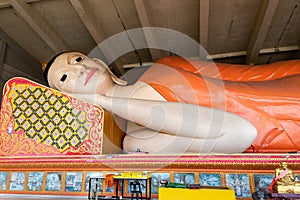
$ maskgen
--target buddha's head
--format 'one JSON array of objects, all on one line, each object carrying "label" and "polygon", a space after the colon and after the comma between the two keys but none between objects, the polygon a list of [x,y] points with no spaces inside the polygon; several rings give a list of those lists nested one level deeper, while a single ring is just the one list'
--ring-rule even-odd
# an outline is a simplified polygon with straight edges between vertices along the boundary
[{"label": "buddha's head", "polygon": [[44,77],[50,87],[64,92],[71,93],[94,93],[100,90],[104,90],[108,83],[111,82],[121,85],[126,85],[126,81],[124,81],[115,76],[109,68],[104,62],[99,59],[95,58],[92,59],[79,52],[65,52],[55,56],[48,62],[44,71]]}]

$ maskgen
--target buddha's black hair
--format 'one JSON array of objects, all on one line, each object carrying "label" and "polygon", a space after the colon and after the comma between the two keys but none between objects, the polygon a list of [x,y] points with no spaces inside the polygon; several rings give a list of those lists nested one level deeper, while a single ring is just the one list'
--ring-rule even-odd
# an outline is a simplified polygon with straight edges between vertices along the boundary
[{"label": "buddha's black hair", "polygon": [[43,74],[44,78],[44,79],[46,82],[47,86],[50,86],[48,80],[48,73],[51,66],[57,57],[65,53],[68,53],[66,52],[62,52],[56,55],[48,62],[46,66]]}]

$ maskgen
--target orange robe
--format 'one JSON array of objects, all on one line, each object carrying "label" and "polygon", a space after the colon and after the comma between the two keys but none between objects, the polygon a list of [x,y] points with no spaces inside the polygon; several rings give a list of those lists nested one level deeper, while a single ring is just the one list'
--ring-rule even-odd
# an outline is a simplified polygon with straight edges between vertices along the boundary
[{"label": "orange robe", "polygon": [[300,150],[300,60],[285,61],[266,65],[257,66],[237,65],[198,61],[187,61],[179,57],[167,57],[159,60],[144,73],[139,80],[150,85],[168,101],[179,102],[217,108],[234,113],[248,120],[256,127],[258,134],[256,139],[246,152],[253,152],[278,153],[291,152]]}]

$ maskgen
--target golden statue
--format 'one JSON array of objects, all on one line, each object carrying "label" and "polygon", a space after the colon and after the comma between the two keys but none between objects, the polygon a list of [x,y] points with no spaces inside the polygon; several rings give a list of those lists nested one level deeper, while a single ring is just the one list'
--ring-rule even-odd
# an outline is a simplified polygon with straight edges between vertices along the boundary
[{"label": "golden statue", "polygon": [[290,185],[294,182],[294,178],[292,170],[287,168],[287,163],[285,162],[281,162],[281,167],[276,169],[275,174],[275,176],[277,180],[276,185]]},{"label": "golden statue", "polygon": [[275,176],[276,184],[274,185],[274,189],[279,193],[300,193],[300,182],[297,182],[295,181],[293,173],[291,169],[289,169],[286,162],[281,162],[280,167],[275,170]]}]

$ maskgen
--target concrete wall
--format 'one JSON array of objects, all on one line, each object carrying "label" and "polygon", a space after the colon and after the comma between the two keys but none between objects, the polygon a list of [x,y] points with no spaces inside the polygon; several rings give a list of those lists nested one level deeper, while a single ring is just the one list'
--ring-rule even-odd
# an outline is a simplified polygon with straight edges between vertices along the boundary
[{"label": "concrete wall", "polygon": [[0,80],[1,98],[2,96],[2,90],[4,85],[6,81],[13,77],[21,76],[40,83],[44,84],[43,75],[41,64],[26,51],[18,44],[11,39],[4,31],[0,29]]}]

